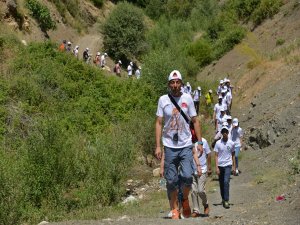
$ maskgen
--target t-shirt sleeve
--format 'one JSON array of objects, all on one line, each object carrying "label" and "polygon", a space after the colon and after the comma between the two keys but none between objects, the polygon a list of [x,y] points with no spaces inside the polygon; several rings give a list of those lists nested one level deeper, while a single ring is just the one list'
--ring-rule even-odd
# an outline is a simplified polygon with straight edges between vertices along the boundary
[{"label": "t-shirt sleeve", "polygon": [[163,108],[162,104],[163,106],[162,102],[162,98],[161,96],[158,102],[158,106],[157,109],[156,116],[161,117],[163,117]]},{"label": "t-shirt sleeve", "polygon": [[205,151],[206,154],[209,154],[211,151],[209,145],[207,141],[204,141],[203,143],[203,147]]},{"label": "t-shirt sleeve", "polygon": [[215,145],[214,150],[214,152],[218,152],[218,141]]},{"label": "t-shirt sleeve", "polygon": [[188,104],[189,110],[188,108],[189,112],[189,117],[191,118],[197,116],[197,114],[195,108],[194,103],[191,96],[189,95],[187,98]]},{"label": "t-shirt sleeve", "polygon": [[244,133],[241,127],[240,129],[240,133],[239,131],[240,137],[243,137]]}]

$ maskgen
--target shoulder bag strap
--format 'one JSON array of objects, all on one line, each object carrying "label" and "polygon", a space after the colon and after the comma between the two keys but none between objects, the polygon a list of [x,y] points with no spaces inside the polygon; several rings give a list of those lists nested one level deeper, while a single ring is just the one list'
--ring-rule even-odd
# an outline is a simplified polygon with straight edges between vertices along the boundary
[{"label": "shoulder bag strap", "polygon": [[180,107],[175,100],[171,94],[168,94],[169,97],[171,101],[177,109],[181,114],[185,120],[189,125],[190,121],[186,115],[181,109]]}]

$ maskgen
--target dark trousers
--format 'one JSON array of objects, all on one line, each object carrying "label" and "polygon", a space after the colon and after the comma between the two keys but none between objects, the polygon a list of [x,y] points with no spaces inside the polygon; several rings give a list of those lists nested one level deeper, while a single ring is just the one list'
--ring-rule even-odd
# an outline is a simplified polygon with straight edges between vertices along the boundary
[{"label": "dark trousers", "polygon": [[230,178],[232,166],[230,165],[231,166],[222,167],[218,167],[220,171],[219,180],[220,189],[222,200],[227,201],[229,201],[229,188]]},{"label": "dark trousers", "polygon": [[199,115],[199,111],[200,101],[194,101],[194,103],[197,115]]}]

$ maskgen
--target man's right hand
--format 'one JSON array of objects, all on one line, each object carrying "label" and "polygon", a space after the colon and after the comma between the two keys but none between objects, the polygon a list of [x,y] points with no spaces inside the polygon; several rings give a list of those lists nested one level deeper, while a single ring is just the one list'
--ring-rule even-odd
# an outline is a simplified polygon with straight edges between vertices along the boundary
[{"label": "man's right hand", "polygon": [[218,167],[216,167],[216,174],[219,175],[220,175],[220,171]]},{"label": "man's right hand", "polygon": [[155,157],[159,160],[161,160],[161,154],[162,156],[161,147],[156,147],[155,153]]}]

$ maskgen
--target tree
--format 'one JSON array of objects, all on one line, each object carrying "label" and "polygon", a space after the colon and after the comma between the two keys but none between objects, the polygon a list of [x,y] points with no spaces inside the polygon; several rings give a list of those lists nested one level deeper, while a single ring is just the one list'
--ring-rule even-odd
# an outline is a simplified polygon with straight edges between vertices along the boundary
[{"label": "tree", "polygon": [[116,59],[120,59],[125,61],[138,57],[141,53],[145,51],[146,47],[145,36],[145,32],[146,28],[144,22],[144,15],[142,10],[129,3],[123,2],[117,4],[116,8],[112,12],[107,20],[104,25],[104,46],[107,50],[110,55]]}]

